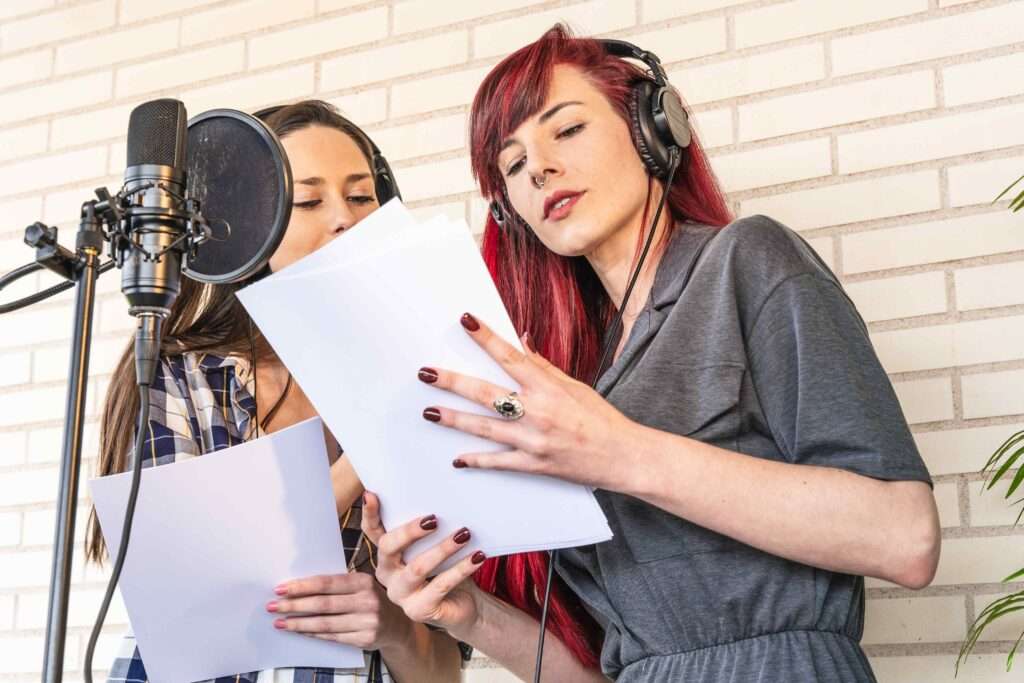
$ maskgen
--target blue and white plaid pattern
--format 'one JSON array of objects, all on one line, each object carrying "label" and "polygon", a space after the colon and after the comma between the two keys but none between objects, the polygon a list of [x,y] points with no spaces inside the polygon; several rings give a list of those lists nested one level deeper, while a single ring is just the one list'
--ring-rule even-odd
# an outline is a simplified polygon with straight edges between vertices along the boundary
[{"label": "blue and white plaid pattern", "polygon": [[[221,357],[208,354],[185,353],[181,356],[164,357],[150,391],[150,409],[149,432],[145,447],[150,456],[145,459],[145,466],[157,466],[193,457],[242,443],[255,432],[255,402],[251,389],[251,374],[246,360],[236,356]],[[367,663],[361,670],[301,667],[248,672],[216,679],[205,683],[361,683],[369,681],[393,682],[380,657],[365,653]],[[350,571],[372,571],[375,550],[360,533],[361,504],[358,500],[344,517],[342,524],[342,542]],[[129,633],[123,640],[108,677],[108,683],[148,683],[148,677],[133,636]]]}]

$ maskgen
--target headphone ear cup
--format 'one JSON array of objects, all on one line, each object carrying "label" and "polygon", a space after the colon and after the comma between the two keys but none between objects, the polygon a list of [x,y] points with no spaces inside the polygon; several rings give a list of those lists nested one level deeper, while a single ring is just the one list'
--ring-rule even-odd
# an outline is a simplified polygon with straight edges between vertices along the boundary
[{"label": "headphone ear cup", "polygon": [[636,82],[630,101],[630,114],[631,132],[634,144],[641,159],[650,173],[656,177],[663,178],[668,174],[670,163],[669,147],[658,137],[652,110],[653,103],[660,97],[661,88],[647,79]]},{"label": "headphone ear cup", "polygon": [[379,206],[382,205],[396,197],[401,200],[401,195],[389,165],[384,156],[378,153],[374,155],[373,166],[375,188],[375,192]]}]

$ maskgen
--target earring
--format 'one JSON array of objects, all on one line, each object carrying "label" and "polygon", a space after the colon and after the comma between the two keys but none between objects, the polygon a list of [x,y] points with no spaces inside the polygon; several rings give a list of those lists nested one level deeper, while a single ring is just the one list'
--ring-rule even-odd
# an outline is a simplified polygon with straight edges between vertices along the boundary
[{"label": "earring", "polygon": [[500,204],[496,201],[492,201],[489,207],[491,215],[497,225],[503,225],[505,221],[505,216]]}]

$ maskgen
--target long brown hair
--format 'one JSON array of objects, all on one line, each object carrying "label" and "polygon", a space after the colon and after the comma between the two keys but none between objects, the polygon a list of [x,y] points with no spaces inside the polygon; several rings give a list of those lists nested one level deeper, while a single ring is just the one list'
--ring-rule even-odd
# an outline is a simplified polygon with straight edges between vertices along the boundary
[{"label": "long brown hair", "polygon": [[[187,352],[210,352],[218,355],[249,354],[251,364],[272,357],[270,348],[235,295],[248,282],[214,285],[183,278],[180,292],[163,326],[161,355],[177,355]],[[105,401],[101,424],[98,477],[125,471],[130,461],[129,455],[134,445],[136,422],[140,406],[135,379],[133,342],[130,342],[115,368]],[[306,100],[268,112],[262,119],[281,139],[298,130],[317,125],[337,129],[355,141],[372,169],[373,153],[367,141],[357,127],[340,115],[333,106],[320,100]],[[101,564],[106,554],[105,543],[93,508],[89,517],[86,542],[86,558]]]}]

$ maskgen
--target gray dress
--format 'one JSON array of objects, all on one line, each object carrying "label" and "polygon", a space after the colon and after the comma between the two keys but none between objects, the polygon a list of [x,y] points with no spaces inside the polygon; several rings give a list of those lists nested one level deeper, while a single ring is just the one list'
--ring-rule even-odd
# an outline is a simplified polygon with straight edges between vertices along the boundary
[{"label": "gray dress", "polygon": [[[797,234],[764,216],[740,219],[722,230],[684,223],[666,247],[646,309],[636,322],[622,354],[600,379],[597,389],[629,418],[646,425],[757,457],[789,463],[834,467],[883,480],[931,481],[910,434],[891,385],[869,342],[866,327],[830,270]],[[607,631],[600,659],[605,673],[621,683],[679,681],[690,683],[847,682],[875,681],[860,645],[864,610],[864,578],[818,569],[774,556],[689,522],[627,495],[596,491],[615,535],[610,542],[560,552],[558,571]]]}]

